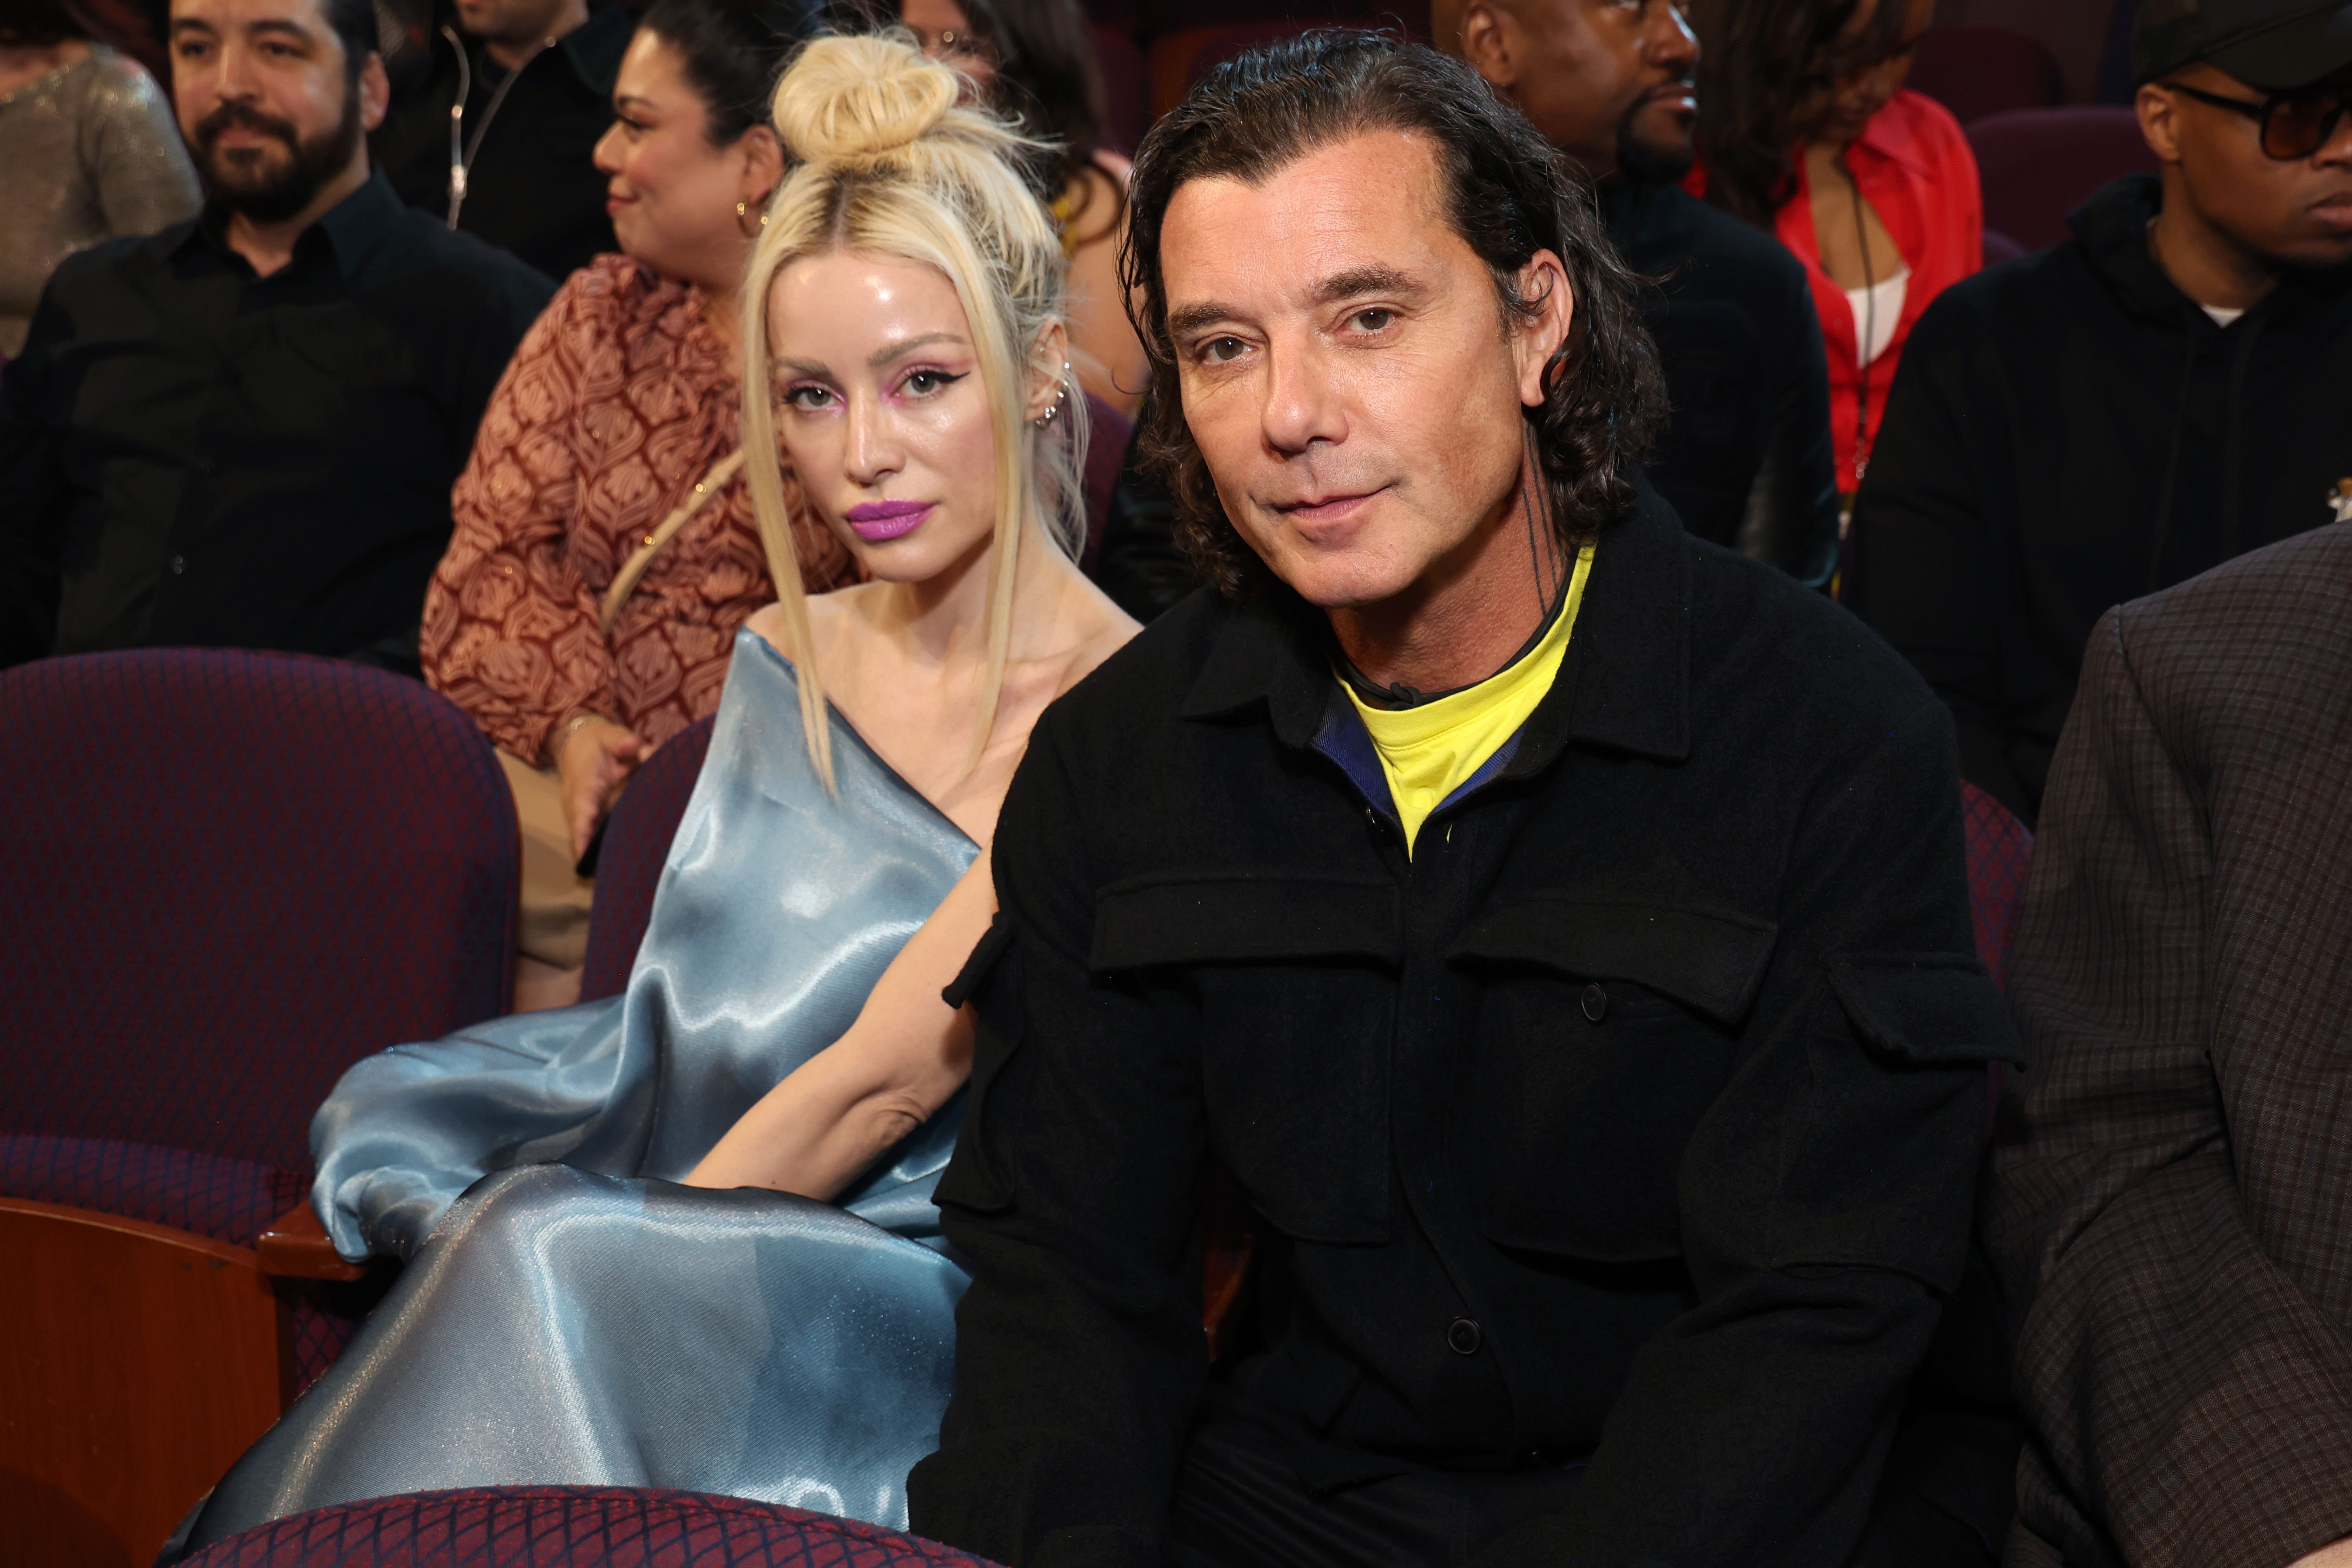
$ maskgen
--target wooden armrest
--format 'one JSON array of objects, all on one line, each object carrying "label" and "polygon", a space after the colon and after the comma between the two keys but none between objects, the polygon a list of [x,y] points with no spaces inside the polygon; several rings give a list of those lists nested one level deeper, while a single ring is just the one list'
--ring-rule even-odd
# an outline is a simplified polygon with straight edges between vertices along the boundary
[{"label": "wooden armrest", "polygon": [[255,1244],[262,1272],[272,1277],[351,1281],[363,1278],[366,1266],[344,1261],[335,1250],[308,1198],[264,1229]]}]

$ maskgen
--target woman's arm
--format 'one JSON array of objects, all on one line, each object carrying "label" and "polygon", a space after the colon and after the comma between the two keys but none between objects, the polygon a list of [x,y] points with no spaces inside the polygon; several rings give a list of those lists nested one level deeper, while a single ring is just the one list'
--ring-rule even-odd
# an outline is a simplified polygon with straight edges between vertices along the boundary
[{"label": "woman's arm", "polygon": [[795,1070],[745,1113],[686,1178],[687,1184],[709,1187],[759,1186],[830,1201],[887,1151],[943,1105],[969,1077],[972,1046],[971,1011],[948,1007],[941,995],[986,931],[997,910],[989,855],[984,850],[884,972],[856,1019],[839,1040]]}]

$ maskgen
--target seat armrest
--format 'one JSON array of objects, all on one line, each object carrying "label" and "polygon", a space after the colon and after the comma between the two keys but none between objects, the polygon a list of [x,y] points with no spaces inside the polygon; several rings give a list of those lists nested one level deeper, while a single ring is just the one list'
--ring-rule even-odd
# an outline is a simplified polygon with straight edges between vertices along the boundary
[{"label": "seat armrest", "polygon": [[335,1250],[308,1198],[263,1230],[255,1245],[262,1272],[272,1277],[350,1281],[364,1277],[366,1266],[344,1261]]}]

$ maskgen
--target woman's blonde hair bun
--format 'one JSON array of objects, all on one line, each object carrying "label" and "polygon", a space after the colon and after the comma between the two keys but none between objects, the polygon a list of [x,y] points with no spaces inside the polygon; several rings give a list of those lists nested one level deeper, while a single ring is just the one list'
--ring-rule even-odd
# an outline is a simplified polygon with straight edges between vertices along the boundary
[{"label": "woman's blonde hair bun", "polygon": [[914,142],[940,125],[957,103],[961,83],[953,70],[923,56],[908,39],[884,35],[820,37],[805,46],[779,82],[772,100],[773,123],[793,155],[814,163],[843,163],[886,156]]}]

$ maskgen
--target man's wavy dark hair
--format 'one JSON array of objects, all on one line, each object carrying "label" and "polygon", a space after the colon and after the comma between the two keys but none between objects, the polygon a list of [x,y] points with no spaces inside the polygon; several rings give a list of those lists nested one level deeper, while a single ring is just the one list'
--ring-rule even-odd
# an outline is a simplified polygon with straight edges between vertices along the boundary
[{"label": "man's wavy dark hair", "polygon": [[1447,189],[1452,226],[1489,268],[1504,310],[1526,315],[1540,304],[1519,297],[1517,274],[1539,249],[1560,258],[1576,302],[1570,332],[1547,369],[1548,395],[1538,407],[1523,411],[1549,493],[1551,525],[1571,550],[1592,537],[1632,502],[1631,470],[1646,458],[1665,414],[1664,386],[1638,307],[1639,279],[1618,259],[1601,226],[1590,188],[1519,112],[1500,101],[1471,67],[1386,34],[1338,28],[1313,31],[1221,64],[1147,135],[1134,163],[1129,228],[1120,267],[1152,373],[1139,426],[1139,457],[1175,498],[1178,536],[1199,574],[1230,595],[1265,570],[1226,518],[1183,416],[1159,252],[1162,225],[1175,191],[1191,180],[1223,176],[1255,184],[1315,150],[1357,134],[1387,130],[1416,134],[1432,143]]}]

